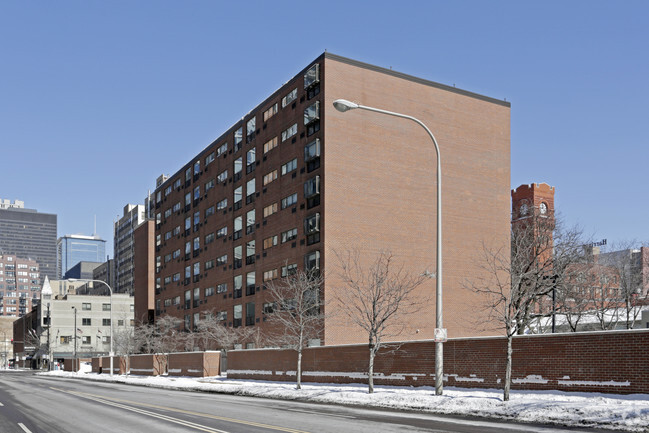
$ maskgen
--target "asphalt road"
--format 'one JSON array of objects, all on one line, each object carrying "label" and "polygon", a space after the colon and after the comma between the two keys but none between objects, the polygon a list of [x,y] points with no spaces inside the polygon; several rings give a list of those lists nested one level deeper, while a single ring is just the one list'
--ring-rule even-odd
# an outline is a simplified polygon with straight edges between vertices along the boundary
[{"label": "asphalt road", "polygon": [[546,433],[564,431],[588,431],[575,429],[569,430],[548,426],[517,424],[389,411],[385,411],[286,401],[161,389],[55,377],[37,376],[29,372],[0,371],[0,433],[111,432],[135,432],[139,433],[192,432],[249,433],[287,432],[291,433],[314,432],[353,433],[428,432],[498,433],[529,432]]}]

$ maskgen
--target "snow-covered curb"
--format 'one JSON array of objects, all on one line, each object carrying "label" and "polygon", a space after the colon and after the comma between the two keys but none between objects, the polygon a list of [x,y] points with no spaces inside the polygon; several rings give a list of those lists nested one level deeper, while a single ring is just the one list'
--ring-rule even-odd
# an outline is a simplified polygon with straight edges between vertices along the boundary
[{"label": "snow-covered curb", "polygon": [[303,384],[303,389],[298,391],[293,383],[228,379],[224,376],[203,378],[121,375],[111,378],[105,374],[54,371],[40,374],[52,376],[79,378],[100,381],[111,381],[128,384],[173,389],[220,393],[300,401],[417,411],[429,413],[463,415],[512,420],[518,422],[552,423],[560,425],[583,427],[598,427],[639,432],[649,432],[649,394],[623,395],[550,391],[512,391],[510,402],[502,402],[502,390],[445,388],[443,396],[436,396],[432,387],[413,388],[385,386],[376,386],[374,394],[367,394],[367,386],[356,384],[325,384],[311,383]]}]

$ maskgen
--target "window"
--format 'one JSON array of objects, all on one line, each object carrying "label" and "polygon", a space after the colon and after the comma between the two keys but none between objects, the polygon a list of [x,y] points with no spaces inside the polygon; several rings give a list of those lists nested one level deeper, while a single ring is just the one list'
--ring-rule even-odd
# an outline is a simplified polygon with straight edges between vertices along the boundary
[{"label": "window", "polygon": [[89,318],[82,318],[82,326],[91,326],[91,319]]},{"label": "window", "polygon": [[200,237],[195,237],[193,241],[193,251],[195,252],[200,249]]},{"label": "window", "polygon": [[186,168],[185,177],[185,182],[186,184],[191,181],[192,175],[192,169],[191,167],[187,169]]},{"label": "window", "polygon": [[307,165],[307,173],[319,167],[320,165],[320,140],[316,139],[305,146],[305,153],[304,158]]},{"label": "window", "polygon": [[254,325],[255,321],[255,306],[254,302],[248,302],[250,303],[246,303],[246,326],[250,326]]},{"label": "window", "polygon": [[204,268],[206,271],[213,268],[215,265],[215,260],[210,260],[205,262]]},{"label": "window", "polygon": [[172,257],[174,258],[172,259],[176,259],[179,258],[181,251],[180,249],[176,249],[173,253]]},{"label": "window", "polygon": [[268,152],[278,146],[278,139],[279,138],[275,137],[273,138],[265,143],[264,142],[263,148],[264,154]]},{"label": "window", "polygon": [[283,243],[290,241],[297,238],[297,228],[293,228],[293,229],[286,231],[281,234],[282,242]]},{"label": "window", "polygon": [[240,186],[234,190],[234,200],[233,209],[236,210],[240,209],[242,205],[242,200],[243,188],[244,187]]},{"label": "window", "polygon": [[111,319],[109,318],[103,318],[102,321],[102,326],[111,326]]},{"label": "window", "polygon": [[[167,285],[171,283],[171,276],[166,276],[164,279],[164,284]],[[159,285],[158,286],[159,288]]]},{"label": "window", "polygon": [[173,188],[176,189],[180,188],[182,182],[183,181],[179,178],[174,181]]},{"label": "window", "polygon": [[243,225],[243,216],[239,216],[234,219],[234,223],[233,238],[235,240],[241,238]]},{"label": "window", "polygon": [[215,292],[214,287],[204,288],[204,296],[206,297],[213,296]]},{"label": "window", "polygon": [[173,212],[177,212],[180,211],[182,204],[181,206],[181,202],[176,202],[178,203],[174,204],[173,208]]},{"label": "window", "polygon": [[254,199],[256,179],[253,178],[246,183],[246,204],[248,204],[255,200]]},{"label": "window", "polygon": [[215,181],[214,179],[210,179],[205,185],[205,191],[206,193],[215,186]]},{"label": "window", "polygon": [[242,283],[243,279],[242,275],[238,275],[234,277],[233,296],[233,298],[238,298],[242,297]]},{"label": "window", "polygon": [[175,273],[172,278],[174,282],[176,282],[180,281],[180,273]]},{"label": "window", "polygon": [[216,265],[223,265],[227,263],[227,254],[221,256],[216,259]]},{"label": "window", "polygon": [[156,246],[160,246],[161,244],[161,235],[156,235]]},{"label": "window", "polygon": [[246,276],[246,296],[253,295],[254,295],[255,291],[256,278],[255,277],[255,272],[248,272]]},{"label": "window", "polygon": [[217,181],[221,183],[223,183],[227,181],[228,173],[227,169],[223,171],[217,176]]},{"label": "window", "polygon": [[184,225],[186,233],[189,233],[189,231],[191,228],[191,217],[186,217],[185,219],[185,223]]},{"label": "window", "polygon": [[207,166],[212,162],[215,160],[215,156],[216,156],[214,151],[213,151],[206,157],[205,161],[205,165]]},{"label": "window", "polygon": [[186,207],[190,205],[191,203],[191,193],[186,193],[185,196],[185,205]]},{"label": "window", "polygon": [[200,273],[200,262],[197,262],[193,264],[193,274],[194,276],[198,276]]},{"label": "window", "polygon": [[273,269],[271,270],[265,271],[263,275],[263,281],[265,282],[274,279],[278,277],[278,271],[277,269]]},{"label": "window", "polygon": [[194,308],[198,306],[200,303],[200,288],[194,288],[193,293],[193,306]]},{"label": "window", "polygon": [[215,240],[216,237],[214,233],[211,233],[205,236],[205,245],[207,245],[211,243]]},{"label": "window", "polygon": [[278,171],[276,170],[274,170],[264,175],[263,180],[263,186],[265,186],[270,183],[277,179],[278,175]]},{"label": "window", "polygon": [[172,189],[171,185],[170,185],[166,187],[164,193],[165,197],[169,195],[171,193]]},{"label": "window", "polygon": [[185,309],[187,309],[191,308],[191,290],[186,290],[184,294],[184,305]]},{"label": "window", "polygon": [[172,232],[170,231],[169,231],[165,233],[165,241],[169,240],[172,236]]},{"label": "window", "polygon": [[233,164],[234,170],[234,174],[233,181],[235,182],[242,178],[242,169],[243,159],[244,158],[240,157],[235,160]]},{"label": "window", "polygon": [[282,99],[282,108],[286,107],[289,104],[294,101],[297,97],[297,88],[295,88]]},{"label": "window", "polygon": [[274,203],[270,205],[265,207],[263,211],[263,215],[265,219],[266,218],[274,213],[276,213],[278,210],[278,204],[276,203]]},{"label": "window", "polygon": [[170,298],[168,298],[164,300],[164,306],[166,307],[170,307],[171,305],[172,299]]},{"label": "window", "polygon": [[173,305],[180,305],[180,296],[177,296],[173,298]]},{"label": "window", "polygon": [[192,247],[192,243],[189,241],[187,241],[185,245],[185,253],[187,257],[190,253],[191,254]]},{"label": "window", "polygon": [[263,304],[263,313],[268,314],[272,313],[274,311],[275,307],[275,303],[271,302],[269,302]]},{"label": "window", "polygon": [[193,198],[195,201],[200,199],[200,186],[196,186],[194,189],[193,196]]},{"label": "window", "polygon": [[309,198],[319,194],[320,176],[315,176],[307,181],[304,185],[304,190],[305,198]]},{"label": "window", "polygon": [[60,339],[60,344],[65,345],[70,344],[71,338],[73,337],[69,336],[61,336]]},{"label": "window", "polygon": [[207,209],[206,208],[205,214],[205,218],[209,217],[210,215],[214,215],[215,213],[215,206],[212,206]]},{"label": "window", "polygon": [[283,131],[281,135],[281,141],[283,142],[297,134],[297,122],[290,127]]},{"label": "window", "polygon": [[246,245],[246,263],[247,265],[252,264],[255,262],[255,240],[250,240]]},{"label": "window", "polygon": [[319,251],[315,251],[310,253],[305,256],[305,270],[308,271],[316,271],[320,269],[320,253]]},{"label": "window", "polygon": [[319,101],[317,101],[305,109],[303,115],[304,125],[309,125],[319,120],[320,112],[320,105]]},{"label": "window", "polygon": [[118,320],[118,326],[124,326],[124,320]]},{"label": "window", "polygon": [[234,132],[234,144],[233,148],[234,152],[237,152],[241,147],[243,128],[241,127]]},{"label": "window", "polygon": [[166,209],[164,213],[164,217],[167,218],[171,216],[172,210],[173,209],[170,208]]},{"label": "window", "polygon": [[282,200],[281,204],[281,208],[284,209],[291,206],[296,204],[297,202],[297,193],[295,193],[283,199]]},{"label": "window", "polygon": [[82,303],[82,310],[87,311],[91,310],[91,303]]},{"label": "window", "polygon": [[227,208],[227,198],[218,202],[216,206],[217,210],[222,210]]},{"label": "window", "polygon": [[235,305],[233,308],[233,327],[237,327],[241,326],[242,322],[242,305]]},{"label": "window", "polygon": [[227,283],[221,283],[223,284],[218,284],[217,287],[216,292],[219,293],[223,293],[227,292]]},{"label": "window", "polygon": [[305,218],[304,223],[304,232],[307,237],[307,245],[311,245],[320,241],[320,214],[316,213]]},{"label": "window", "polygon": [[200,174],[200,160],[194,163],[193,174],[196,175]]},{"label": "window", "polygon": [[256,152],[255,148],[250,148],[246,153],[246,173],[251,173],[255,168],[256,156]]},{"label": "window", "polygon": [[176,226],[173,231],[173,236],[175,236],[179,235],[181,230],[180,226]]},{"label": "window", "polygon": [[243,247],[241,246],[235,246],[233,252],[234,259],[233,264],[233,269],[237,269],[242,267],[242,259]]},{"label": "window", "polygon": [[292,160],[281,166],[281,174],[284,175],[293,171],[297,168],[297,158],[296,158]]},{"label": "window", "polygon": [[273,116],[278,112],[278,104],[276,103],[267,110],[263,112],[263,122],[265,122]]},{"label": "window", "polygon": [[295,274],[297,270],[297,264],[289,264],[287,265],[282,267],[281,270],[281,276],[284,277]]},{"label": "window", "polygon": [[253,233],[255,224],[255,209],[251,209],[253,210],[248,211],[246,215],[246,234],[249,234]]},{"label": "window", "polygon": [[308,89],[313,86],[319,83],[320,79],[319,68],[319,64],[315,63],[311,68],[310,67],[304,75],[304,89]]},{"label": "window", "polygon": [[185,269],[185,279],[189,280],[191,276],[191,266],[186,266]]},{"label": "window", "polygon": [[110,336],[103,336],[102,339],[102,343],[105,344],[110,344],[111,339]]},{"label": "window", "polygon": [[103,303],[102,306],[102,311],[111,311],[111,304],[109,303]]},{"label": "window", "polygon": [[227,143],[228,142],[224,143],[218,147],[216,153],[217,151],[217,157],[221,155],[226,153],[227,149]]},{"label": "window", "polygon": [[82,336],[82,344],[86,344],[87,345],[91,344],[91,337],[89,336]]},{"label": "window", "polygon": [[226,226],[217,230],[216,235],[217,238],[221,238],[227,236],[227,226]]},{"label": "window", "polygon": [[172,257],[171,258],[171,253],[164,255],[164,262],[167,263],[171,261]]},{"label": "window", "polygon": [[256,123],[256,117],[252,117],[246,124],[246,142],[250,142],[255,137]]},{"label": "window", "polygon": [[277,245],[278,243],[278,236],[274,235],[263,240],[263,249],[265,250]]}]

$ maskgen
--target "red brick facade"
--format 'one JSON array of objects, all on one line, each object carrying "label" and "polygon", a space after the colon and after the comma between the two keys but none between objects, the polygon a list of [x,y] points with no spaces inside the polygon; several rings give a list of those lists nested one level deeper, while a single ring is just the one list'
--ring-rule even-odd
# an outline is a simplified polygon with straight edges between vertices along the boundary
[{"label": "red brick facade", "polygon": [[[582,333],[518,336],[513,341],[513,353],[512,389],[602,392],[627,394],[634,393],[649,393],[649,329],[595,333]],[[445,385],[468,388],[502,388],[505,369],[506,339],[501,337],[467,339],[450,339],[444,346]],[[403,343],[398,350],[387,348],[381,351],[375,360],[376,384],[408,386],[434,386],[434,343],[427,341]],[[368,355],[367,345],[345,345],[305,349],[303,356],[303,382],[365,383]],[[295,381],[296,351],[275,349],[232,351],[228,352],[228,379],[257,379],[287,381]]]}]

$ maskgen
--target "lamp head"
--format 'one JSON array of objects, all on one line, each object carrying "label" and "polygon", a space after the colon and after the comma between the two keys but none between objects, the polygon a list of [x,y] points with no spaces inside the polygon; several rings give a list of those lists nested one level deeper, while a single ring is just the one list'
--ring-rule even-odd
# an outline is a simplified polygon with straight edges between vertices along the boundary
[{"label": "lamp head", "polygon": [[341,112],[345,112],[349,110],[355,109],[359,107],[359,105],[357,104],[344,99],[338,99],[333,102],[333,104],[336,109],[337,110]]}]

